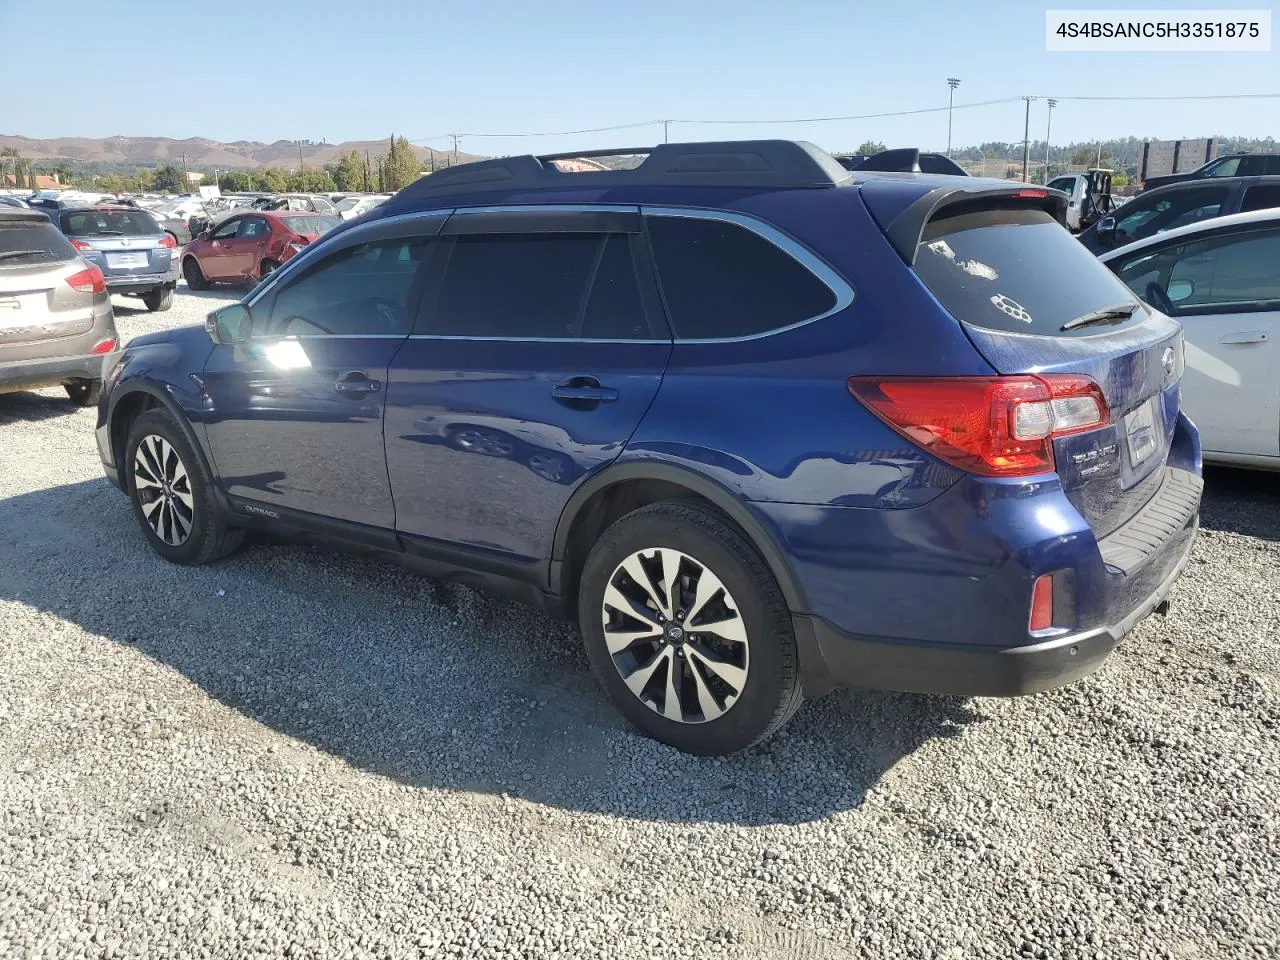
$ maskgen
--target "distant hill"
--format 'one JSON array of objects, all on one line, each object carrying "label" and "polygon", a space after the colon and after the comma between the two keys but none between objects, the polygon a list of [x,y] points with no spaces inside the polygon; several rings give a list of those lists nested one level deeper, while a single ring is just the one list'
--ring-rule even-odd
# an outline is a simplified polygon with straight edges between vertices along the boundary
[{"label": "distant hill", "polygon": [[[299,146],[297,141],[281,140],[269,144],[250,141],[226,143],[203,138],[179,140],[158,137],[60,138],[42,140],[0,134],[0,148],[11,147],[27,159],[46,162],[71,161],[86,167],[154,167],[161,164],[181,165],[184,161],[188,170],[210,172],[214,170],[253,170],[263,167],[298,168]],[[341,154],[354,150],[363,155],[367,151],[371,157],[389,152],[389,138],[375,141],[350,141],[339,144],[301,142],[302,159],[306,166],[315,168],[336,162]],[[425,163],[430,163],[434,153],[438,161],[451,159],[451,152],[414,145],[414,150]],[[483,158],[459,152],[458,163],[468,162]]]}]

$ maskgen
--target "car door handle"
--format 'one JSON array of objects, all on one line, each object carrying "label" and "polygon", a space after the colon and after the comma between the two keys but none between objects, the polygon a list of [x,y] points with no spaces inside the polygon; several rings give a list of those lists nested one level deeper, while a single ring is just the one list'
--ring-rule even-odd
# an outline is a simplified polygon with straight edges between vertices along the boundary
[{"label": "car door handle", "polygon": [[381,387],[381,381],[370,378],[364,373],[360,371],[352,371],[341,375],[334,385],[336,391],[344,393],[370,393],[379,391]]},{"label": "car door handle", "polygon": [[615,388],[602,386],[594,376],[575,376],[559,383],[552,390],[552,398],[573,405],[596,404],[617,401],[620,392]]},{"label": "car door handle", "polygon": [[1226,344],[1252,344],[1263,343],[1268,340],[1268,334],[1264,331],[1239,331],[1227,334],[1220,338],[1219,343]]}]

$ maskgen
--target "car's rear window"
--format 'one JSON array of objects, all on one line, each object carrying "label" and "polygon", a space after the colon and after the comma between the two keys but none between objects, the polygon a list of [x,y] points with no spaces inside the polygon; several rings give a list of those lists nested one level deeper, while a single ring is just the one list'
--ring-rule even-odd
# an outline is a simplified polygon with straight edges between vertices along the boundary
[{"label": "car's rear window", "polygon": [[286,226],[295,233],[300,235],[321,234],[339,225],[341,220],[335,217],[319,215],[315,216],[294,216],[281,218]]},{"label": "car's rear window", "polygon": [[[933,220],[925,228],[916,256],[915,271],[951,315],[970,325],[1012,333],[1058,336],[1088,335],[1123,327],[1120,323],[1062,331],[1064,324],[1095,311],[1136,302],[1132,293],[1045,211],[1027,208],[1000,208],[966,212]],[[1139,309],[1128,323],[1140,323],[1146,315]]]},{"label": "car's rear window", "polygon": [[67,239],[51,223],[42,221],[16,221],[0,220],[0,268],[8,266],[19,266],[73,260],[77,255]]},{"label": "car's rear window", "polygon": [[148,213],[138,210],[90,210],[65,212],[61,214],[60,222],[64,233],[69,236],[79,237],[90,236],[149,236],[162,232],[154,218]]}]

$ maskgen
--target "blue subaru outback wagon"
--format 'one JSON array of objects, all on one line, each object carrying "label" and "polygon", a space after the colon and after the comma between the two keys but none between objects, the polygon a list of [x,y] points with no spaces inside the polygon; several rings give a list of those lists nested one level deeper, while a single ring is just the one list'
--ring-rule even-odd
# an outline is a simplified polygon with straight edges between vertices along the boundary
[{"label": "blue subaru outback wagon", "polygon": [[781,727],[803,699],[846,685],[965,695],[1020,695],[1064,684],[1095,671],[1129,629],[1164,602],[1194,540],[1201,487],[1197,430],[1178,409],[1184,350],[1179,325],[1137,299],[1062,228],[1063,195],[1026,185],[949,176],[850,172],[809,143],[757,141],[658,145],[634,167],[571,172],[560,156],[506,158],[460,166],[422,178],[376,210],[334,231],[206,324],[134,339],[107,372],[96,436],[108,477],[130,497],[144,537],[168,561],[200,565],[231,553],[249,526],[283,526],[384,550],[428,572],[534,601],[578,620],[592,667],[617,707],[647,734],[695,754],[739,751]]}]

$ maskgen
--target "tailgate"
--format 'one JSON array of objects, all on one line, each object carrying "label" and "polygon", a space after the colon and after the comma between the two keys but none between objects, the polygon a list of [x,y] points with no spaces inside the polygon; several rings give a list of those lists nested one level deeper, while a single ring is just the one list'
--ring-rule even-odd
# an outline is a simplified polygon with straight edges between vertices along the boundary
[{"label": "tailgate", "polygon": [[960,321],[972,343],[994,369],[1003,374],[1083,374],[1100,385],[1111,413],[1107,426],[1054,439],[1054,461],[1065,493],[1100,539],[1137,513],[1159,488],[1178,412],[1182,357],[1181,326],[1143,304],[1043,209],[996,200],[941,210],[923,229],[913,265],[919,277],[947,310]]}]

